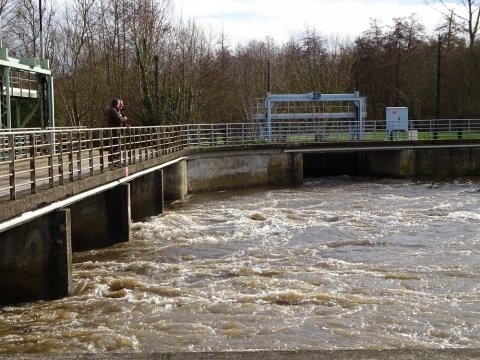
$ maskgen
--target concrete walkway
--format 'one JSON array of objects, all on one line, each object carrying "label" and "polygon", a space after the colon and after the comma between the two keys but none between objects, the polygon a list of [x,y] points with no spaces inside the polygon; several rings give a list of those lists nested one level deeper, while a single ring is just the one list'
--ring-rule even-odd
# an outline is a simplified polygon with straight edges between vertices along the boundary
[{"label": "concrete walkway", "polygon": [[206,352],[198,353],[162,353],[140,354],[121,353],[64,355],[26,355],[4,356],[0,355],[0,359],[11,360],[61,360],[65,359],[70,360],[112,360],[116,359],[137,360],[145,360],[149,359],[158,360],[467,360],[480,359],[480,349],[454,349],[450,350],[386,350],[378,351],[358,350],[324,351],[271,351],[249,352],[222,352],[210,353]]}]

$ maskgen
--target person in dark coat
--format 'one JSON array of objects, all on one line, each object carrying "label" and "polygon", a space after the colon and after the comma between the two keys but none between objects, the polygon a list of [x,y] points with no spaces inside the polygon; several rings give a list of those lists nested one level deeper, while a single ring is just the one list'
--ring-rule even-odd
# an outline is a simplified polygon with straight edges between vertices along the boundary
[{"label": "person in dark coat", "polygon": [[[106,127],[110,128],[126,126],[126,122],[127,118],[122,114],[121,110],[123,107],[123,101],[115,97],[112,101],[109,107],[106,112]],[[110,164],[114,167],[120,167],[120,156],[118,144],[119,132],[114,130],[110,132],[112,138],[111,143],[111,148],[110,153],[108,157]]]},{"label": "person in dark coat", "polygon": [[119,99],[115,98],[116,99],[113,99],[110,106],[107,110],[106,115],[106,126],[110,128],[113,127],[120,127],[125,126],[127,120],[125,116],[124,117],[122,113],[123,105],[123,101]]}]

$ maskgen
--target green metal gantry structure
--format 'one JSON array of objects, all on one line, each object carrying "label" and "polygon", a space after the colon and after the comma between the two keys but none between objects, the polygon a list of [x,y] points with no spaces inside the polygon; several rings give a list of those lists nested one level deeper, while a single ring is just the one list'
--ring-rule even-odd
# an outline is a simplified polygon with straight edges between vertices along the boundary
[{"label": "green metal gantry structure", "polygon": [[[44,58],[32,58],[16,59],[9,56],[7,48],[3,47],[0,39],[0,120],[1,128],[8,129],[17,128],[38,127],[38,119],[40,119],[40,128],[55,128],[54,113],[54,99],[53,80],[50,68],[49,60]],[[37,124],[32,127],[32,122],[35,117]],[[27,108],[22,115],[22,106]],[[15,119],[12,119],[12,114],[15,114]]]}]

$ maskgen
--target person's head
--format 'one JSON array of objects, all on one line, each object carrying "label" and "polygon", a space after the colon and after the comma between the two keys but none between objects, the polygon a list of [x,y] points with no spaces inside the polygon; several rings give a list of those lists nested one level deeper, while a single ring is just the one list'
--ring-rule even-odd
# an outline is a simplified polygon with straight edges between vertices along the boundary
[{"label": "person's head", "polygon": [[122,99],[119,99],[119,107],[117,107],[121,110],[125,109],[124,108],[124,104]]},{"label": "person's head", "polygon": [[113,98],[111,104],[112,108],[120,109],[120,106],[121,100],[117,98]]}]

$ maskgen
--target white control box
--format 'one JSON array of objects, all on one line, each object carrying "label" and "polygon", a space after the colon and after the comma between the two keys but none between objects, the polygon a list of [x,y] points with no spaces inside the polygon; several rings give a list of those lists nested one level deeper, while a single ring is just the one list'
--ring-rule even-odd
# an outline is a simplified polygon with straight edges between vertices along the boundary
[{"label": "white control box", "polygon": [[386,107],[386,125],[387,131],[408,131],[408,107]]}]

